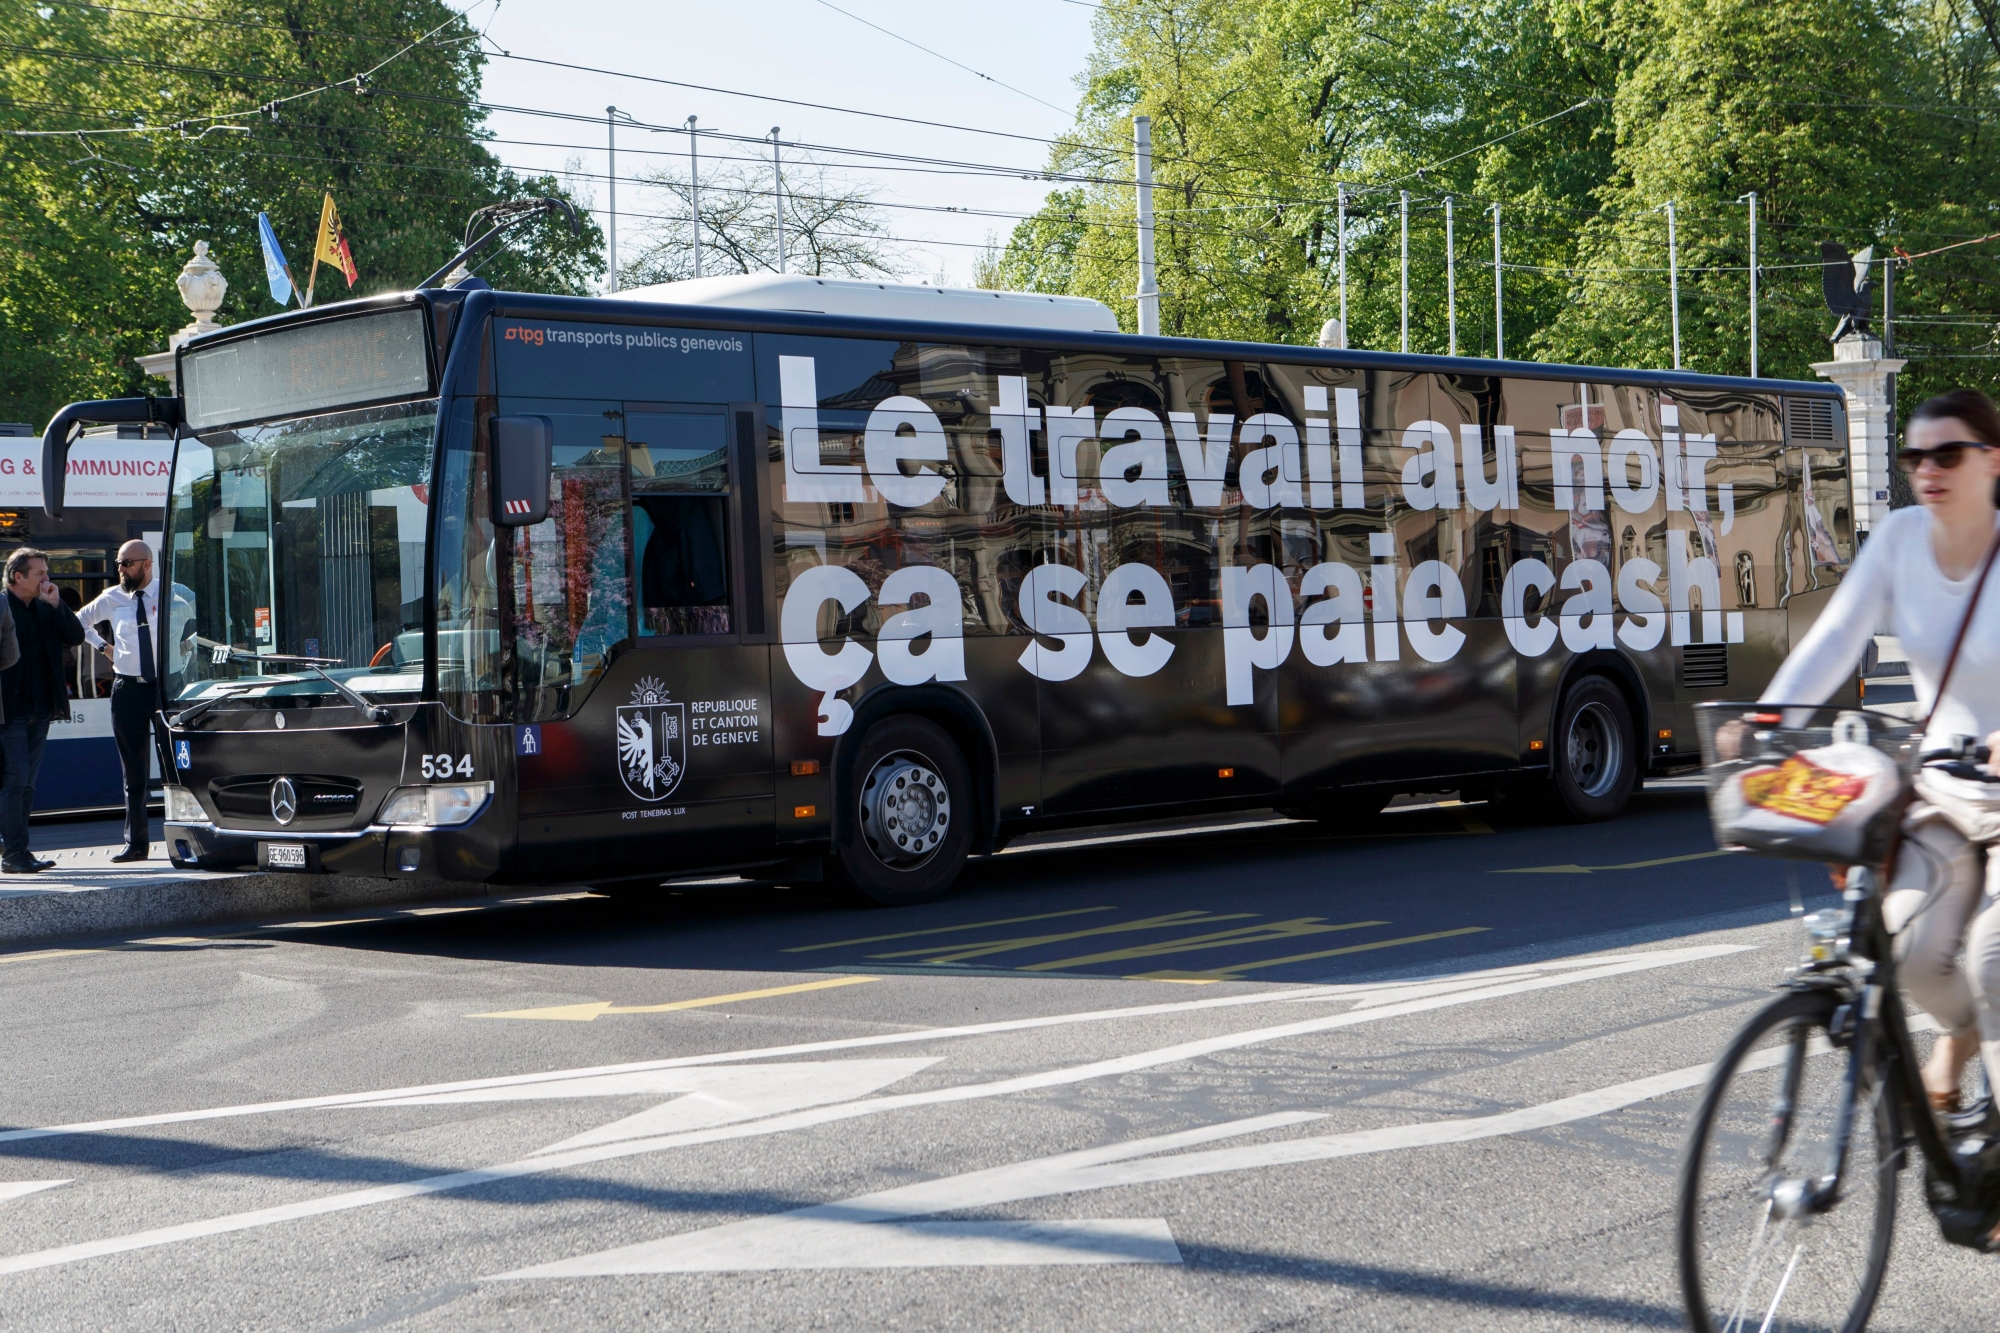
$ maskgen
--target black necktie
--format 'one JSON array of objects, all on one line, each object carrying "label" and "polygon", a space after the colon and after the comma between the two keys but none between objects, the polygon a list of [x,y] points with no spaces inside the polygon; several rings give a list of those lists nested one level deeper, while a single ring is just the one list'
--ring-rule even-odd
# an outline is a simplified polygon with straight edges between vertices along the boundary
[{"label": "black necktie", "polygon": [[153,682],[155,675],[154,653],[145,604],[145,593],[141,591],[135,595],[135,609],[138,645],[140,679],[147,682]]}]

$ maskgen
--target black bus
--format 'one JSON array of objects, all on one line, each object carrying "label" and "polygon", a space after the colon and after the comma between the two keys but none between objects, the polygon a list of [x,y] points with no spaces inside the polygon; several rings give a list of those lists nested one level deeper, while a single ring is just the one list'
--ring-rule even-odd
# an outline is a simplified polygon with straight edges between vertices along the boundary
[{"label": "black bus", "polygon": [[1853,543],[1843,399],[1820,384],[609,299],[430,289],[275,316],[191,340],[179,350],[182,399],[76,404],[49,426],[51,463],[78,419],[153,418],[176,431],[163,574],[191,604],[162,634],[169,841],[176,863],[516,883],[648,884],[707,870],[839,880],[880,903],[939,894],[966,861],[1035,828],[1257,807],[1328,820],[1366,820],[1401,792],[1508,793],[1569,819],[1612,817],[1647,775],[1695,762],[1694,703],[1756,692],[1829,594]]}]

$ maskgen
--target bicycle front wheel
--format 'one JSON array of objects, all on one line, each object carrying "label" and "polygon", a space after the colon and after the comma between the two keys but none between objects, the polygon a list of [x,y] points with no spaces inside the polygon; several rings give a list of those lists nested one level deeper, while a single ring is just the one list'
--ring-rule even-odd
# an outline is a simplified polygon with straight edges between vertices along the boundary
[{"label": "bicycle front wheel", "polygon": [[[1853,1048],[1832,1045],[1828,1028],[1840,1001],[1828,993],[1802,992],[1784,995],[1753,1018],[1718,1061],[1696,1114],[1682,1171],[1677,1223],[1679,1268],[1690,1325],[1698,1333],[1768,1333],[1806,1329],[1862,1333],[1880,1292],[1894,1226],[1897,1160],[1895,1110],[1876,1059],[1856,1068]],[[1853,1100],[1844,1167],[1836,1183],[1841,1112]]]}]

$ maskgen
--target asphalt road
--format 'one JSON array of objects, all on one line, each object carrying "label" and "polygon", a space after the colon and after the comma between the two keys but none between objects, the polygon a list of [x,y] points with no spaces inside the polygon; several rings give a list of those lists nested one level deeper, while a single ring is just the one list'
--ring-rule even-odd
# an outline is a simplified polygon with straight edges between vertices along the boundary
[{"label": "asphalt road", "polygon": [[[0,1323],[9,1329],[703,1328],[1132,1329],[1673,1328],[1681,1325],[1668,1233],[1675,1166],[1703,1069],[1797,954],[1791,902],[1824,898],[1816,874],[1716,854],[1692,792],[1649,793],[1623,821],[1585,828],[1495,827],[1481,806],[1444,806],[1392,814],[1379,838],[1340,838],[1265,815],[1201,832],[1174,827],[1056,836],[974,866],[949,901],[899,912],[850,910],[810,886],[690,885],[644,898],[544,895],[0,954],[0,1019],[9,1047],[0,1094]],[[1992,1264],[1941,1244],[1906,1171],[1899,1240],[1876,1328],[1990,1328]]]}]

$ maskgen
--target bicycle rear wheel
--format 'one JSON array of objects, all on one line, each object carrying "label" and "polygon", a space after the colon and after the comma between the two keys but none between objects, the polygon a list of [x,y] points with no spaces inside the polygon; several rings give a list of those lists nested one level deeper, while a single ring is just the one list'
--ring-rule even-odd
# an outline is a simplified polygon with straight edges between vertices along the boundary
[{"label": "bicycle rear wheel", "polygon": [[[1840,1001],[1826,993],[1803,992],[1784,995],[1753,1018],[1718,1061],[1696,1114],[1681,1176],[1676,1243],[1687,1313],[1695,1333],[1775,1333],[1794,1330],[1862,1333],[1881,1290],[1894,1224],[1898,1161],[1894,1104],[1875,1060],[1849,1085],[1853,1049],[1830,1046],[1827,1028]],[[1797,1198],[1833,1171],[1839,1112],[1852,1095],[1856,1102],[1844,1170],[1834,1202],[1822,1208],[1796,1206]]]}]

